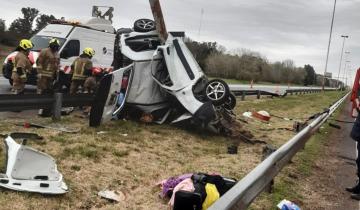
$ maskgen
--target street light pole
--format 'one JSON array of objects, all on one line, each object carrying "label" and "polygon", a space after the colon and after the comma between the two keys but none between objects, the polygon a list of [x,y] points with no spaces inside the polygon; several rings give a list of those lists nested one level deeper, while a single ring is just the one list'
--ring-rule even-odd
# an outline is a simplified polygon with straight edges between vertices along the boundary
[{"label": "street light pole", "polygon": [[[346,80],[346,86],[347,84],[347,79],[348,77],[346,73],[348,68],[351,66],[350,63],[352,61],[345,61],[344,74],[344,76]],[[347,65],[348,64],[350,65]]]},{"label": "street light pole", "polygon": [[334,20],[336,8],[336,4],[337,0],[334,1],[334,6],[333,11],[331,25],[330,29],[329,44],[328,42],[327,56],[326,61],[324,74],[322,86],[322,90],[324,90],[325,83],[327,70],[328,64],[329,54],[330,50],[331,42],[333,27]]},{"label": "street light pole", "polygon": [[340,62],[338,74],[337,86],[338,86],[340,78],[341,67],[342,65],[342,60],[344,52],[345,41],[347,37],[348,38],[350,37],[346,35],[341,35],[341,36],[343,39],[342,49],[341,53]]},{"label": "street light pole", "polygon": [[345,77],[346,73],[347,68],[346,70],[347,64],[347,63],[351,63],[350,62],[348,59],[348,55],[351,53],[347,51],[345,51],[345,61],[343,73],[343,77]]}]

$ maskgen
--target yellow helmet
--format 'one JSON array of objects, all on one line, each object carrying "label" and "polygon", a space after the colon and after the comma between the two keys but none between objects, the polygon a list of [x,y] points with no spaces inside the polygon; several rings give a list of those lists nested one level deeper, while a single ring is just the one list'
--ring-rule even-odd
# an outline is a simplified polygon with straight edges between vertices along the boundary
[{"label": "yellow helmet", "polygon": [[49,45],[53,45],[52,44],[54,45],[58,45],[59,47],[60,43],[59,40],[55,38],[54,38],[49,41]]},{"label": "yellow helmet", "polygon": [[19,47],[23,49],[24,50],[29,50],[34,47],[33,46],[33,45],[31,41],[26,39],[22,39],[19,44]]},{"label": "yellow helmet", "polygon": [[89,48],[85,48],[83,51],[84,54],[90,56],[88,57],[93,57],[95,55],[95,51],[91,48],[87,47]]}]

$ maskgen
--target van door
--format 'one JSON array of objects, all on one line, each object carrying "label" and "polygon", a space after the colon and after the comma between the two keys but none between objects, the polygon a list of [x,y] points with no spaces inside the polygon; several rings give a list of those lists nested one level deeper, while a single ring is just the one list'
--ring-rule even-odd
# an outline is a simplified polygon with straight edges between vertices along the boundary
[{"label": "van door", "polygon": [[95,97],[94,103],[91,109],[90,116],[90,126],[95,127],[101,124],[109,121],[122,110],[125,105],[126,100],[131,83],[133,75],[133,64],[124,68],[117,70],[106,75],[101,79],[98,90]]}]

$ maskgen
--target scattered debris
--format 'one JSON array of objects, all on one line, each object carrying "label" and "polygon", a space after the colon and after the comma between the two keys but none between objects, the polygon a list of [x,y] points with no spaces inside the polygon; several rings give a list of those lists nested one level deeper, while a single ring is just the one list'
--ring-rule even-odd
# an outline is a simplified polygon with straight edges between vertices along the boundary
[{"label": "scattered debris", "polygon": [[99,135],[106,134],[109,132],[104,131],[100,131],[96,133]]},{"label": "scattered debris", "polygon": [[195,174],[186,174],[176,177],[172,177],[166,180],[161,181],[159,184],[162,190],[161,197],[164,198],[170,198],[169,204],[173,210],[198,209],[206,209],[214,203],[219,197],[223,195],[235,185],[237,181],[235,179],[227,178],[221,176],[216,174],[193,173]]},{"label": "scattered debris", "polygon": [[154,118],[152,114],[148,113],[143,113],[143,114],[140,119],[141,122],[146,123],[150,123],[154,121]]},{"label": "scattered debris", "polygon": [[265,111],[260,111],[256,112],[252,112],[252,117],[254,117],[261,120],[268,122],[269,121],[271,117],[269,113]]},{"label": "scattered debris", "polygon": [[74,107],[65,107],[61,109],[61,115],[69,115],[70,114],[75,110]]},{"label": "scattered debris", "polygon": [[299,132],[305,128],[306,126],[307,128],[308,123],[306,122],[301,122],[295,121],[293,125],[293,128],[295,132]]},{"label": "scattered debris", "polygon": [[[57,166],[54,159],[50,156],[44,153],[38,151],[25,145],[27,141],[23,141],[22,144],[18,144],[10,135],[5,140],[7,157],[6,158],[6,170],[5,174],[0,174],[0,186],[9,189],[19,191],[34,192],[44,194],[63,194],[68,192],[68,187],[63,181],[63,175],[57,170]],[[19,138],[20,134],[17,134]]]},{"label": "scattered debris", "polygon": [[238,145],[231,145],[227,147],[228,153],[229,154],[238,154]]},{"label": "scattered debris", "polygon": [[18,126],[23,126],[25,128],[39,128],[50,129],[59,131],[69,133],[77,133],[81,130],[79,129],[69,129],[59,125],[50,126],[38,124],[26,122],[23,124],[15,124]]},{"label": "scattered debris", "polygon": [[98,193],[98,197],[99,196],[103,198],[107,199],[111,201],[119,202],[121,201],[125,201],[126,196],[125,195],[125,194],[120,191],[119,193],[119,191],[115,191],[103,190]]},{"label": "scattered debris", "polygon": [[252,118],[252,112],[244,112],[243,115],[244,117],[248,118]]},{"label": "scattered debris", "polygon": [[281,201],[277,206],[279,209],[284,210],[301,210],[300,207],[299,207],[295,204],[290,201],[289,201],[285,199]]},{"label": "scattered debris", "polygon": [[272,114],[270,115],[273,117],[287,121],[292,121],[293,119],[280,116]]},{"label": "scattered debris", "polygon": [[39,134],[31,133],[27,133],[15,132],[8,135],[9,134],[0,134],[0,137],[7,138],[5,137],[10,136],[14,139],[25,139],[38,140],[42,140],[43,138],[44,137],[37,135]]}]

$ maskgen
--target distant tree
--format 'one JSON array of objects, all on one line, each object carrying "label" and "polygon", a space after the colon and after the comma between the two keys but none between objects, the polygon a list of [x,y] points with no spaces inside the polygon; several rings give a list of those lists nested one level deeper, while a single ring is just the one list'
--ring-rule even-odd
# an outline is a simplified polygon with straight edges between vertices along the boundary
[{"label": "distant tree", "polygon": [[35,19],[39,12],[37,9],[28,7],[26,8],[22,8],[21,11],[23,15],[23,18],[19,18],[17,19],[12,22],[9,28],[9,31],[18,37],[27,38],[28,38],[32,35],[34,31],[32,29],[33,23]]},{"label": "distant tree", "polygon": [[316,84],[316,74],[314,68],[310,65],[305,65],[304,67],[306,74],[304,81],[304,85],[306,86],[308,85],[312,85]]},{"label": "distant tree", "polygon": [[214,53],[218,53],[222,51],[225,51],[225,48],[221,46],[220,46],[215,42],[197,42],[187,38],[185,41],[187,46],[192,53],[202,69],[204,69],[206,64],[205,63],[208,56]]},{"label": "distant tree", "polygon": [[1,33],[5,32],[6,28],[5,21],[6,20],[0,19],[0,33]]},{"label": "distant tree", "polygon": [[57,20],[56,19],[53,15],[40,14],[42,15],[39,15],[36,19],[36,29],[33,31],[37,32],[43,28],[53,20]]}]

